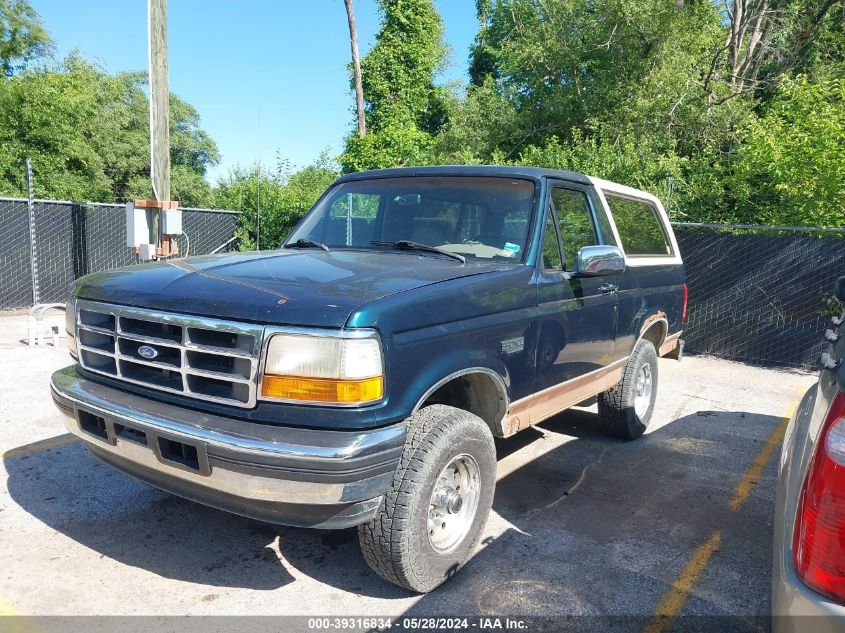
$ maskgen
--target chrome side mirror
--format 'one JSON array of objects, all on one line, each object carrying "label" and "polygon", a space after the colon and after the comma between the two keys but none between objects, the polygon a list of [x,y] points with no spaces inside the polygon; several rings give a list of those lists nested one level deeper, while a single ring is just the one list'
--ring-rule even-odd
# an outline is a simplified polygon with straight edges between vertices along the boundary
[{"label": "chrome side mirror", "polygon": [[574,273],[576,277],[596,277],[620,274],[625,271],[625,261],[623,252],[617,247],[605,245],[582,247],[577,254]]}]

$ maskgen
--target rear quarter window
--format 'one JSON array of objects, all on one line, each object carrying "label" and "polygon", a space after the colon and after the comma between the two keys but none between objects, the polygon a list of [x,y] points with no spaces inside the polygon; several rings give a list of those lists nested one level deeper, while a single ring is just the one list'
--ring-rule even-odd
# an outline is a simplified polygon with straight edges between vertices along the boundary
[{"label": "rear quarter window", "polygon": [[623,249],[628,256],[673,256],[672,248],[656,207],[650,202],[645,200],[626,197],[604,191],[604,194],[618,230]]}]

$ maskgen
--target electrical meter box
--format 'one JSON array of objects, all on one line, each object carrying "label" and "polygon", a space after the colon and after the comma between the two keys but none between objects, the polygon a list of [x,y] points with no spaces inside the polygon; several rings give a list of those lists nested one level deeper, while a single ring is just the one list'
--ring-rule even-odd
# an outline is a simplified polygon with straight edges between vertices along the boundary
[{"label": "electrical meter box", "polygon": [[172,257],[178,255],[178,245],[172,236],[183,234],[182,225],[182,212],[178,207],[178,201],[135,200],[126,204],[126,226],[127,246],[133,248],[141,260],[146,260]]},{"label": "electrical meter box", "polygon": [[178,209],[162,209],[162,232],[167,235],[177,235],[182,234],[182,211]]},{"label": "electrical meter box", "polygon": [[126,226],[127,246],[132,247],[140,247],[141,244],[149,243],[150,238],[149,231],[147,209],[140,207],[136,207],[133,202],[126,202]]},{"label": "electrical meter box", "polygon": [[162,223],[162,235],[179,235],[183,233],[182,226],[182,211],[176,208],[156,209],[136,206],[133,202],[127,202],[126,207],[126,224],[127,246],[135,248],[150,242],[150,230],[151,214],[160,212]]},{"label": "electrical meter box", "polygon": [[139,248],[138,256],[140,260],[145,261],[156,259],[156,249],[155,245],[147,243],[142,243]]}]

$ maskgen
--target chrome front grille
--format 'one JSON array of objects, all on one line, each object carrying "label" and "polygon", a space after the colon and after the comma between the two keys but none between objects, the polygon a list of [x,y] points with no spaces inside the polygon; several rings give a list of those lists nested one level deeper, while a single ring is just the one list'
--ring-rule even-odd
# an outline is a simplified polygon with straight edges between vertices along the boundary
[{"label": "chrome front grille", "polygon": [[80,363],[85,369],[131,383],[189,397],[241,407],[253,407],[256,402],[258,359],[263,333],[263,326],[79,300],[76,304],[76,331]]}]

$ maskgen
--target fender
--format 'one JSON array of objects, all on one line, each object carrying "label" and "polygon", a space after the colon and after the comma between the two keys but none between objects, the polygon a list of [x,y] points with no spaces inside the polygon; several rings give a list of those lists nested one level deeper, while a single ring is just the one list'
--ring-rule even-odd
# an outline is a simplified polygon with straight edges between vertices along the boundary
[{"label": "fender", "polygon": [[467,375],[477,373],[485,374],[491,377],[495,384],[506,411],[509,401],[506,385],[500,374],[486,367],[470,367],[452,373],[446,376],[430,387],[419,399],[412,412],[417,412],[427,399],[441,387],[455,379]]},{"label": "fender", "polygon": [[662,331],[662,335],[658,339],[655,347],[659,348],[667,336],[669,327],[668,320],[665,312],[661,310],[657,310],[655,313],[643,319],[639,330],[639,334],[635,342],[634,347],[652,327],[661,327]]},{"label": "fender", "polygon": [[657,327],[661,328],[662,334],[655,340],[655,346],[658,356],[668,356],[676,358],[672,353],[679,347],[682,330],[669,335],[669,326],[667,316],[663,311],[659,310],[655,313],[644,319],[641,325],[639,334],[630,352],[632,352],[637,343],[653,328]]},{"label": "fender", "polygon": [[408,386],[402,400],[402,408],[407,410],[409,415],[419,410],[425,401],[440,388],[456,378],[473,374],[482,374],[490,378],[495,386],[498,397],[494,413],[488,421],[495,435],[496,428],[505,416],[511,399],[509,390],[510,374],[502,361],[479,350],[459,349],[444,355],[439,355],[417,371],[413,384]]}]

